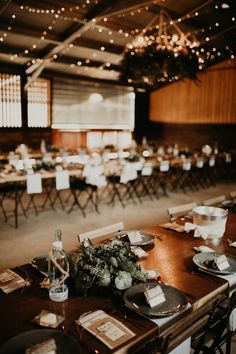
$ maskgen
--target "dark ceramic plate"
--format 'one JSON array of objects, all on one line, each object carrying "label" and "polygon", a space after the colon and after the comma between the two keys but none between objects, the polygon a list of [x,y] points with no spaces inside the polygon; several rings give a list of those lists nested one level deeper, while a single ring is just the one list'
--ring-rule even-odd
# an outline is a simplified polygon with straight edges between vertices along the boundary
[{"label": "dark ceramic plate", "polygon": [[200,268],[209,272],[224,275],[235,273],[236,273],[236,257],[234,257],[230,255],[225,255],[229,264],[229,267],[223,270],[219,270],[211,267],[207,265],[206,266],[207,262],[211,261],[217,257],[223,255],[222,253],[212,252],[209,252],[205,253],[200,253],[196,254],[193,258],[193,262]]},{"label": "dark ceramic plate", "polygon": [[[143,231],[132,230],[126,231],[128,230],[124,230],[117,232],[115,235],[116,238],[124,242],[126,242],[130,244],[132,246],[144,246],[153,244],[154,240],[154,236],[148,233]],[[128,235],[129,233],[133,233],[135,232],[139,232],[142,239],[140,242],[135,242],[131,243],[129,240]]]},{"label": "dark ceramic plate", "polygon": [[145,298],[144,291],[148,288],[152,288],[159,285],[155,283],[143,283],[132,287],[125,292],[124,297],[124,301],[127,306],[133,310],[144,315],[151,317],[166,317],[172,315],[177,312],[178,312],[186,307],[188,303],[185,294],[173,287],[165,284],[159,284],[162,289],[166,299],[166,301],[154,307],[150,307]]},{"label": "dark ceramic plate", "polygon": [[25,354],[26,349],[30,348],[32,346],[40,343],[51,338],[54,338],[56,343],[57,349],[57,354],[79,354],[80,352],[79,346],[73,338],[63,332],[58,330],[44,329],[39,329],[37,330],[33,330],[22,333],[14,337],[7,341],[4,345],[0,347],[0,354]]}]

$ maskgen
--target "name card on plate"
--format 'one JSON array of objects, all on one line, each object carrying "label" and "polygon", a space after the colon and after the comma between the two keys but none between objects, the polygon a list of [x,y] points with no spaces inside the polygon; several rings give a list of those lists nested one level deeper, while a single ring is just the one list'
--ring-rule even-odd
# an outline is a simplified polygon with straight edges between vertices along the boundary
[{"label": "name card on plate", "polygon": [[130,231],[129,233],[128,231],[128,236],[130,243],[137,243],[142,242],[142,237],[139,231]]},{"label": "name card on plate", "polygon": [[38,173],[34,173],[32,174],[28,174],[27,177],[27,193],[29,194],[33,194],[42,193],[42,179],[40,174]]},{"label": "name card on plate", "polygon": [[216,261],[217,265],[217,267],[220,271],[223,270],[224,270],[230,266],[227,259],[225,255],[220,255],[222,256],[217,257]]},{"label": "name card on plate", "polygon": [[147,301],[151,308],[152,307],[156,306],[164,302],[166,299],[161,287],[158,285],[155,287],[150,289],[146,289],[144,293],[145,296]]},{"label": "name card on plate", "polygon": [[56,171],[56,189],[58,190],[69,189],[70,187],[69,176],[69,172],[66,170],[62,170],[60,171]]}]

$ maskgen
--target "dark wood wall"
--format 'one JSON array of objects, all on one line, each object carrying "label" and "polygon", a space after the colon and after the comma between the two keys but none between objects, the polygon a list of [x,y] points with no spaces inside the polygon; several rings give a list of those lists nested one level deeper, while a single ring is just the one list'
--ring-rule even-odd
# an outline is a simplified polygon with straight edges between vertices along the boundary
[{"label": "dark wood wall", "polygon": [[164,123],[155,123],[147,120],[142,129],[138,132],[136,134],[140,143],[144,135],[151,143],[157,145],[170,145],[177,144],[181,147],[188,147],[192,150],[200,150],[203,145],[208,144],[213,147],[217,145],[219,148],[236,149],[236,124],[231,125],[217,124],[186,124]]},{"label": "dark wood wall", "polygon": [[[148,94],[140,94],[137,103],[136,129],[135,134],[138,140],[142,141],[142,136],[146,136],[150,140],[158,144],[173,144],[177,143],[181,146],[187,146],[195,150],[206,144],[222,146],[228,148],[236,148],[236,101],[235,97],[236,87],[236,61],[230,61],[218,64],[206,72],[199,75],[200,82],[197,86],[194,82],[188,80],[174,83],[158,90],[150,94],[150,100],[148,104]],[[149,107],[148,112],[142,107]]]}]

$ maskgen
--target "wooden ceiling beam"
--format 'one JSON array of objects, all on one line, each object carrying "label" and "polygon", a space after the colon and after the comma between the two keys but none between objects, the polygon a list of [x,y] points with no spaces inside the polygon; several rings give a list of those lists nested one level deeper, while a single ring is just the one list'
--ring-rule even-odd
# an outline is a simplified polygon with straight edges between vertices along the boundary
[{"label": "wooden ceiling beam", "polygon": [[[51,58],[54,55],[60,53],[64,49],[71,43],[78,38],[78,36],[85,32],[91,27],[94,22],[94,19],[92,19],[88,21],[83,25],[79,24],[75,30],[62,42],[56,46],[51,50],[42,58],[44,62],[38,65],[33,65],[28,69],[35,70],[33,74],[29,77],[25,86],[25,89],[27,89],[41,73],[45,67],[46,65],[46,60]],[[108,4],[108,0],[104,0],[100,2],[100,4],[104,2],[106,4]],[[115,0],[109,0],[109,4],[114,1]],[[99,19],[99,13],[97,13],[97,19]],[[93,8],[96,8],[96,4],[95,7]]]},{"label": "wooden ceiling beam", "polygon": [[[63,63],[69,65],[74,64],[76,65],[79,61],[83,63],[83,65],[87,66],[88,67],[92,67],[96,68],[101,67],[102,64],[104,64],[103,62],[94,60],[90,60],[87,64],[84,58],[80,57],[73,57],[66,55],[61,56],[63,57],[58,57],[55,62]],[[15,47],[13,48],[4,44],[5,45],[0,45],[0,54],[6,54],[11,55],[15,54],[20,55],[22,54],[22,48],[20,47]],[[26,55],[22,55],[22,58],[26,58],[29,62],[30,60],[39,58],[40,54],[40,51],[34,51]],[[104,65],[104,69],[109,70],[114,70],[119,71],[120,69],[120,65],[116,64],[112,64],[108,67]]]},{"label": "wooden ceiling beam", "polygon": [[1,0],[0,5],[0,14],[4,11],[11,2],[13,0]]}]

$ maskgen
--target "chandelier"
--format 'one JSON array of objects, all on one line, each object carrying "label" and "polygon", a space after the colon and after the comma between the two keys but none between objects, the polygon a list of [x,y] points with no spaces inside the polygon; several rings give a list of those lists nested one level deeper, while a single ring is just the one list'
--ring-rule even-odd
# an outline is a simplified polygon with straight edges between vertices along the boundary
[{"label": "chandelier", "polygon": [[165,10],[161,10],[159,16],[159,23],[151,30],[143,29],[141,34],[137,35],[132,42],[128,43],[126,47],[122,63],[121,80],[127,84],[131,84],[151,89],[157,87],[166,82],[172,82],[185,77],[193,80],[197,80],[198,62],[198,58],[192,49],[200,44],[189,33],[185,34],[179,27],[175,21],[173,21]]}]

